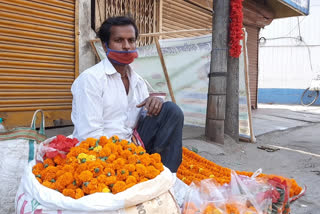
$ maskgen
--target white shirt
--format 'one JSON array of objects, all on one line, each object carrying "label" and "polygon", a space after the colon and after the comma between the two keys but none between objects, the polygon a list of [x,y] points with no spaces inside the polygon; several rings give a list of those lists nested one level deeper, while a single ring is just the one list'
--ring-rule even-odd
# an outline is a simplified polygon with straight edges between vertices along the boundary
[{"label": "white shirt", "polygon": [[146,84],[142,78],[130,68],[128,75],[129,81],[130,83],[128,96],[123,83],[121,79],[121,75],[115,69],[107,58],[94,66],[82,72],[72,85],[71,91],[73,95],[72,110],[71,118],[74,125],[74,129],[73,136],[81,142],[82,141],[89,137],[99,138],[103,136],[111,137],[113,135],[117,135],[122,139],[130,140],[134,128],[137,122],[141,108],[137,108],[136,106],[146,99],[149,95]]}]

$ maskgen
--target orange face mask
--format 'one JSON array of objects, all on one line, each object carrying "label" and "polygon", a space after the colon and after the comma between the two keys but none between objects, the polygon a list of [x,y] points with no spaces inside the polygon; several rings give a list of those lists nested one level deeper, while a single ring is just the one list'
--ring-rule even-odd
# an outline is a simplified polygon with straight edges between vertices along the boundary
[{"label": "orange face mask", "polygon": [[107,44],[105,44],[107,49],[107,56],[111,62],[122,65],[127,65],[133,62],[135,58],[139,57],[136,49],[131,51],[119,51],[108,48]]}]

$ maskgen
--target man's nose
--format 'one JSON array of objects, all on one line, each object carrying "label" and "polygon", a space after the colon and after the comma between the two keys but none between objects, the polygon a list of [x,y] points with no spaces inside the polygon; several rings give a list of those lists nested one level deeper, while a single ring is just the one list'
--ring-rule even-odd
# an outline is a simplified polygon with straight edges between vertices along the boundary
[{"label": "man's nose", "polygon": [[128,50],[130,49],[130,46],[129,41],[125,40],[123,42],[123,49]]}]

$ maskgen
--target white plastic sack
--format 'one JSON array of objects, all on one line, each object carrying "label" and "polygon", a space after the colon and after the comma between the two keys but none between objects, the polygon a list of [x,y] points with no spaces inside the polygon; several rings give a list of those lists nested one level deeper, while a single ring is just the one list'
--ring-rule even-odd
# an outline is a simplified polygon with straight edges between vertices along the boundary
[{"label": "white plastic sack", "polygon": [[142,214],[140,213],[149,214],[180,214],[180,209],[172,195],[169,191],[165,192],[165,193],[149,201],[127,208],[114,211],[89,212],[85,211],[56,210],[48,210],[40,204],[37,201],[27,194],[24,193],[21,185],[18,191],[17,202],[16,200],[17,208],[16,213],[33,214],[93,214]]},{"label": "white plastic sack", "polygon": [[[133,206],[155,198],[168,191],[173,185],[174,181],[174,177],[169,169],[165,167],[163,171],[155,178],[145,182],[137,184],[130,188],[122,192],[116,194],[106,193],[97,193],[85,196],[77,200],[66,196],[59,192],[46,187],[39,183],[32,172],[32,167],[37,163],[34,159],[25,169],[24,174],[21,180],[21,191],[16,196],[16,210],[20,210],[22,205],[17,202],[21,194],[26,194],[39,203],[40,203],[44,210],[58,210],[81,211],[91,212],[104,211],[113,211]],[[41,160],[46,145],[54,139],[50,138],[43,142],[39,145],[36,157],[37,160]]]},{"label": "white plastic sack", "polygon": [[39,143],[45,139],[44,132],[44,116],[42,122],[41,135],[35,129],[35,119],[37,112],[43,113],[39,110],[35,112],[30,128],[17,128],[0,134],[0,185],[0,214],[7,214],[14,213],[14,202],[16,193],[22,176],[25,168],[28,164],[28,160],[34,159],[36,151],[37,143]]}]

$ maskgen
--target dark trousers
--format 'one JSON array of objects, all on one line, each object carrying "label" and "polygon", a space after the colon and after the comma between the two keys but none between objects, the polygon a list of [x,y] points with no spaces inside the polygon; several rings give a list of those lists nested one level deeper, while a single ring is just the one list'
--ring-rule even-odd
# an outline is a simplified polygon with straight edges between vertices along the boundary
[{"label": "dark trousers", "polygon": [[146,151],[150,154],[154,153],[158,153],[161,155],[162,163],[173,172],[176,172],[182,160],[182,132],[184,121],[184,116],[182,111],[177,105],[172,102],[164,102],[161,111],[157,116],[152,116],[140,117],[137,130],[146,148]]}]

